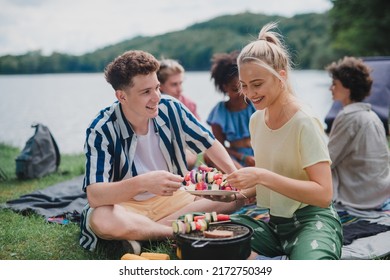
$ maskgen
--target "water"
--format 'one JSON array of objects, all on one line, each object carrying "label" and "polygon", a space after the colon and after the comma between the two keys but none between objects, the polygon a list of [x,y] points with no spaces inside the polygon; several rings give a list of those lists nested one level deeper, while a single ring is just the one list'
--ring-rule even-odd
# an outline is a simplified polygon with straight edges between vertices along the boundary
[{"label": "water", "polygon": [[[96,74],[59,74],[0,76],[0,142],[23,148],[28,138],[33,135],[34,130],[30,127],[33,122],[41,122],[49,127],[58,143],[61,153],[82,153],[85,136],[85,129],[89,123],[99,110],[115,101],[114,91],[105,81],[102,73]],[[294,71],[292,77],[292,83],[298,97],[304,102],[310,105],[323,121],[333,101],[329,90],[330,79],[325,71],[318,71],[306,70],[304,71]],[[186,72],[184,84],[184,91],[187,96],[196,101],[201,119],[205,121],[212,107],[224,97],[216,92],[212,83],[208,72]]]}]

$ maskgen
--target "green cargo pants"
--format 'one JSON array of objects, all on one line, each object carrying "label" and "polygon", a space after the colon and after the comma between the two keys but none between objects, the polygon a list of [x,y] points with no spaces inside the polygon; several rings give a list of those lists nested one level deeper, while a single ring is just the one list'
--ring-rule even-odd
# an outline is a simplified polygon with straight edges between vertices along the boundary
[{"label": "green cargo pants", "polygon": [[313,260],[326,259],[328,260],[340,258],[343,239],[341,223],[337,213],[333,207],[323,208],[312,206],[307,206],[296,211],[292,218],[283,218],[271,216],[268,223],[261,220],[257,220],[245,215],[232,215],[230,220],[253,227],[254,232],[251,242],[252,250],[261,255],[272,257],[287,255],[289,259],[296,260]]}]

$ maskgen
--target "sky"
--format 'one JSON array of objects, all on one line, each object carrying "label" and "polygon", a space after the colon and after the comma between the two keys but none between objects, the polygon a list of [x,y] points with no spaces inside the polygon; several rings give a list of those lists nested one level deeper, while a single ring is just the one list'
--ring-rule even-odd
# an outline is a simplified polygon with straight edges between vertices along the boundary
[{"label": "sky", "polygon": [[152,36],[168,32],[181,30],[195,23],[205,21],[221,15],[236,14],[247,11],[254,13],[261,13],[269,15],[279,15],[289,17],[298,14],[312,12],[321,13],[330,9],[332,5],[330,0],[0,0],[0,56],[8,54],[23,54],[29,51],[41,50],[46,55],[57,52],[79,55],[138,36]]}]

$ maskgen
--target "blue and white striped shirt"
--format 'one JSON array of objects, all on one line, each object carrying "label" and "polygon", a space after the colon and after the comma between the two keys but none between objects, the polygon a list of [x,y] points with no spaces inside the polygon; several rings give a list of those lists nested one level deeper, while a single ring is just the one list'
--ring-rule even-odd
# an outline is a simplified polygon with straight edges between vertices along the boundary
[{"label": "blue and white striped shirt", "polygon": [[[102,110],[91,123],[86,132],[86,142],[84,147],[86,158],[86,167],[83,188],[85,192],[88,185],[99,182],[113,182],[137,176],[137,169],[134,163],[134,158],[137,142],[137,137],[124,115],[119,102],[116,102],[112,105]],[[159,147],[167,164],[168,170],[170,172],[184,176],[187,171],[185,151],[187,149],[191,150],[196,153],[200,153],[211,147],[215,139],[211,132],[200,123],[188,109],[175,99],[168,96],[162,96],[159,105],[159,112],[157,117],[153,119],[154,128],[160,139]],[[87,204],[82,214],[81,223],[81,230],[80,245],[87,249],[92,250],[96,247],[97,237],[93,232],[87,229],[86,224],[86,213],[91,208]]]}]

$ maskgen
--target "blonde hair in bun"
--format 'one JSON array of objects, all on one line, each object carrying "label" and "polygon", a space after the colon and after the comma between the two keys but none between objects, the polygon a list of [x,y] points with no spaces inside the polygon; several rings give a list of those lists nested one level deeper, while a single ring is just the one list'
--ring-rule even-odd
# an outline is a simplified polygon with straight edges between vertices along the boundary
[{"label": "blonde hair in bun", "polygon": [[287,49],[282,41],[282,36],[278,33],[271,30],[277,28],[277,23],[272,22],[265,25],[260,31],[258,35],[258,39],[247,44],[241,51],[237,59],[237,63],[239,67],[242,63],[252,62],[256,63],[269,71],[285,84],[291,93],[292,89],[289,82],[280,76],[279,71],[284,70],[286,73],[287,78],[291,69],[291,60]]}]

